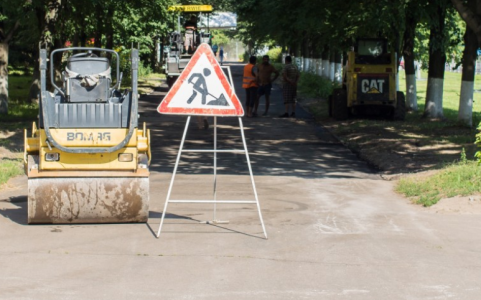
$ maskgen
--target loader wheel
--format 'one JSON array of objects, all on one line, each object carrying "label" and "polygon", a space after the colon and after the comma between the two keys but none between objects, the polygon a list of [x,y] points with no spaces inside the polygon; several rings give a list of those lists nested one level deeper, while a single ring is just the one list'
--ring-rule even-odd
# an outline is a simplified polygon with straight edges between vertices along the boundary
[{"label": "loader wheel", "polygon": [[393,120],[405,120],[406,110],[405,96],[403,92],[399,92],[398,90],[397,94],[397,98],[396,107],[393,112],[392,117]]},{"label": "loader wheel", "polygon": [[347,98],[347,94],[346,90],[342,89],[335,89],[332,96],[332,117],[336,119],[337,120],[345,120],[347,119],[349,115],[349,111],[347,105],[348,103]]}]

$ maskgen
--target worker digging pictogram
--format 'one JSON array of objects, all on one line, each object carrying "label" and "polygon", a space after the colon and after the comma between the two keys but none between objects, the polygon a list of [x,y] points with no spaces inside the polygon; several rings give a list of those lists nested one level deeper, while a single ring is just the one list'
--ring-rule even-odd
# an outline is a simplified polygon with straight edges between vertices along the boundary
[{"label": "worker digging pictogram", "polygon": [[[218,98],[208,92],[208,90],[205,77],[211,76],[211,71],[207,68],[203,68],[203,74],[199,73],[195,73],[190,76],[188,80],[188,83],[193,85],[193,92],[187,101],[188,104],[192,103],[197,97],[198,93],[202,94],[201,95],[201,101],[202,105],[211,105],[230,106],[222,92]],[[215,99],[207,102],[207,96],[211,96]]]}]

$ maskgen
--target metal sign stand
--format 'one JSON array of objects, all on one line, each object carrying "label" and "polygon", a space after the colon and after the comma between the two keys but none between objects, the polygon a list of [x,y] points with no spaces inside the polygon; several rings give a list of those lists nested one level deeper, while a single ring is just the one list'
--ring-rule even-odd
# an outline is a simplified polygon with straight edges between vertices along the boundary
[{"label": "metal sign stand", "polygon": [[[204,149],[183,149],[184,144],[191,118],[191,116],[188,116],[185,127],[172,176],[159,228],[157,234],[157,239],[160,235],[168,204],[171,203],[213,203],[214,205],[213,221],[203,222],[209,224],[215,224],[228,223],[225,221],[218,221],[216,215],[216,206],[218,203],[227,204],[256,204],[264,235],[267,240],[267,235],[264,224],[259,203],[250,161],[245,139],[243,125],[241,117],[238,117],[242,139],[244,149],[218,150],[217,147],[217,117],[214,116],[214,150]],[[171,200],[170,197],[180,159],[182,153],[188,153],[186,152],[209,153],[214,153],[214,181],[213,200]],[[255,200],[217,200],[216,187],[217,189],[217,153],[245,153],[251,181],[255,198]]]}]

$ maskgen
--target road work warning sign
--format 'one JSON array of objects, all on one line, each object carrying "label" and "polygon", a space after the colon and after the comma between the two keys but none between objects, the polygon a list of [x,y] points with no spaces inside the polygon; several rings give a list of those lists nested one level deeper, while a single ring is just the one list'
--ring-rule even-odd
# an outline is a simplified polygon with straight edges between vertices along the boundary
[{"label": "road work warning sign", "polygon": [[181,74],[158,107],[158,112],[164,114],[193,115],[216,116],[243,116],[244,112],[241,104],[233,89],[230,85],[225,75],[217,61],[209,45],[203,42],[198,48]]}]

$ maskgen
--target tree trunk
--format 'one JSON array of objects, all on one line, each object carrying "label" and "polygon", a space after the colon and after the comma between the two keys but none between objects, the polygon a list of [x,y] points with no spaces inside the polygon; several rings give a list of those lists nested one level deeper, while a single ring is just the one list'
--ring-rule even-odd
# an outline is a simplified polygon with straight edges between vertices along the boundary
[{"label": "tree trunk", "polygon": [[[110,6],[107,11],[107,16],[105,22],[105,28],[106,44],[106,48],[109,49],[113,49],[114,40],[114,30],[112,22],[114,11],[114,7]],[[107,53],[107,57],[108,57],[110,61],[112,59],[112,55],[111,53]]]},{"label": "tree trunk", "polygon": [[34,70],[32,78],[32,82],[30,86],[29,93],[27,101],[29,103],[39,102],[39,97],[41,88],[40,85],[40,71],[38,67],[38,65]]},{"label": "tree trunk", "polygon": [[[55,67],[54,78],[55,81],[57,86],[62,86],[62,72],[63,72],[61,68],[59,68],[62,64],[62,54],[58,53],[53,57]],[[59,49],[63,47],[64,43],[59,39],[55,39],[53,42],[53,48],[55,49]]]},{"label": "tree trunk", "polygon": [[74,47],[78,47],[79,45],[79,34],[80,33],[76,32],[73,37],[72,42],[72,46]]},{"label": "tree trunk", "polygon": [[[49,0],[48,3],[48,9],[46,12],[43,8],[39,7],[36,12],[39,23],[40,28],[42,29],[40,39],[41,47],[47,47],[47,50],[51,50],[56,48],[63,46],[59,42],[54,40],[55,35],[57,31],[57,22],[61,8],[61,0]],[[34,76],[32,84],[30,88],[29,95],[32,96],[37,95],[40,88],[38,84],[39,77],[34,77],[37,76],[34,71]],[[62,60],[59,54],[54,57],[54,61],[58,62]],[[47,89],[51,89],[51,85],[50,80],[47,80]],[[39,100],[39,99],[31,98],[32,101]],[[55,76],[58,77],[58,71],[56,71]],[[54,65],[58,65],[57,63]]]},{"label": "tree trunk", "polygon": [[437,10],[437,14],[438,18],[437,23],[432,25],[430,33],[429,46],[430,53],[429,58],[428,85],[427,87],[425,107],[423,117],[437,119],[444,119],[443,110],[443,92],[444,74],[446,59],[446,55],[443,47],[445,36],[444,31],[446,10],[442,7],[438,5]]},{"label": "tree trunk", "polygon": [[32,54],[34,58],[32,81],[30,85],[29,94],[27,99],[27,103],[34,103],[34,102],[38,103],[39,101],[40,90],[41,90],[40,83],[40,79],[39,58],[39,52],[38,48],[35,48],[34,52]]},{"label": "tree trunk", "polygon": [[308,45],[307,39],[306,32],[303,32],[302,34],[301,49],[301,56],[304,57],[308,57],[308,50],[307,43]]},{"label": "tree trunk", "polygon": [[0,114],[8,114],[8,58],[9,46],[8,42],[6,43],[0,43]]},{"label": "tree trunk", "polygon": [[[95,15],[97,20],[96,24],[96,28],[94,36],[94,47],[101,48],[102,46],[102,42],[103,24],[104,20],[103,15],[103,8],[101,4],[97,4],[95,7],[96,11]],[[98,56],[101,53],[97,53]]]},{"label": "tree trunk", "polygon": [[8,67],[9,47],[9,43],[20,25],[20,21],[18,19],[12,28],[7,32],[4,21],[0,21],[0,114],[8,114]]},{"label": "tree trunk", "polygon": [[[394,38],[394,42],[393,45],[396,63],[395,83],[395,87],[396,91],[399,91],[399,70],[401,58],[401,52],[400,37],[399,30],[396,30],[393,34]],[[394,28],[395,28],[395,24],[390,25]]]},{"label": "tree trunk", "polygon": [[[40,85],[40,80],[39,57],[39,52],[37,47],[33,53],[34,61],[34,69],[32,77],[32,81],[30,85],[29,92],[27,100],[28,103],[39,102],[40,99],[39,96],[41,88]],[[38,24],[38,28],[45,28],[46,20],[46,13],[42,6],[38,6],[35,10],[35,12]],[[41,43],[42,41],[41,47],[45,47],[43,33],[40,39]]]},{"label": "tree trunk", "polygon": [[53,37],[56,32],[56,22],[58,18],[61,5],[61,0],[50,0],[48,4],[48,11],[45,11],[45,16],[44,14],[45,21],[43,25],[41,36],[40,42],[50,45],[53,43]]},{"label": "tree trunk", "polygon": [[157,71],[156,70],[157,64],[157,40],[155,39],[153,39],[154,43],[153,42],[153,46],[150,47],[150,67],[153,72]]},{"label": "tree trunk", "polygon": [[417,19],[413,17],[414,12],[409,9],[409,6],[406,12],[406,28],[404,33],[403,42],[403,50],[404,64],[406,79],[406,106],[407,110],[418,111],[417,96],[416,75],[414,51],[415,32],[417,24]]},{"label": "tree trunk", "polygon": [[323,76],[327,78],[329,77],[330,66],[329,61],[329,47],[330,46],[326,45],[325,46],[321,56],[322,58],[322,71],[323,69],[322,76]]},{"label": "tree trunk", "polygon": [[342,63],[341,65],[342,57],[341,53],[338,49],[335,53],[335,77],[334,81],[338,83],[341,83],[342,79]]},{"label": "tree trunk", "polygon": [[329,78],[333,83],[335,79],[335,67],[336,65],[335,60],[337,51],[331,50],[330,54],[329,65]]},{"label": "tree trunk", "polygon": [[82,18],[78,21],[79,32],[78,35],[79,43],[74,46],[86,47],[87,43],[88,35],[87,37],[86,29],[87,25],[85,20],[86,19]]},{"label": "tree trunk", "polygon": [[470,127],[473,125],[472,122],[473,97],[474,91],[475,66],[478,44],[474,31],[467,27],[464,37],[465,47],[463,54],[462,65],[463,68],[462,73],[462,78],[460,98],[458,114],[458,121],[463,125]]}]

